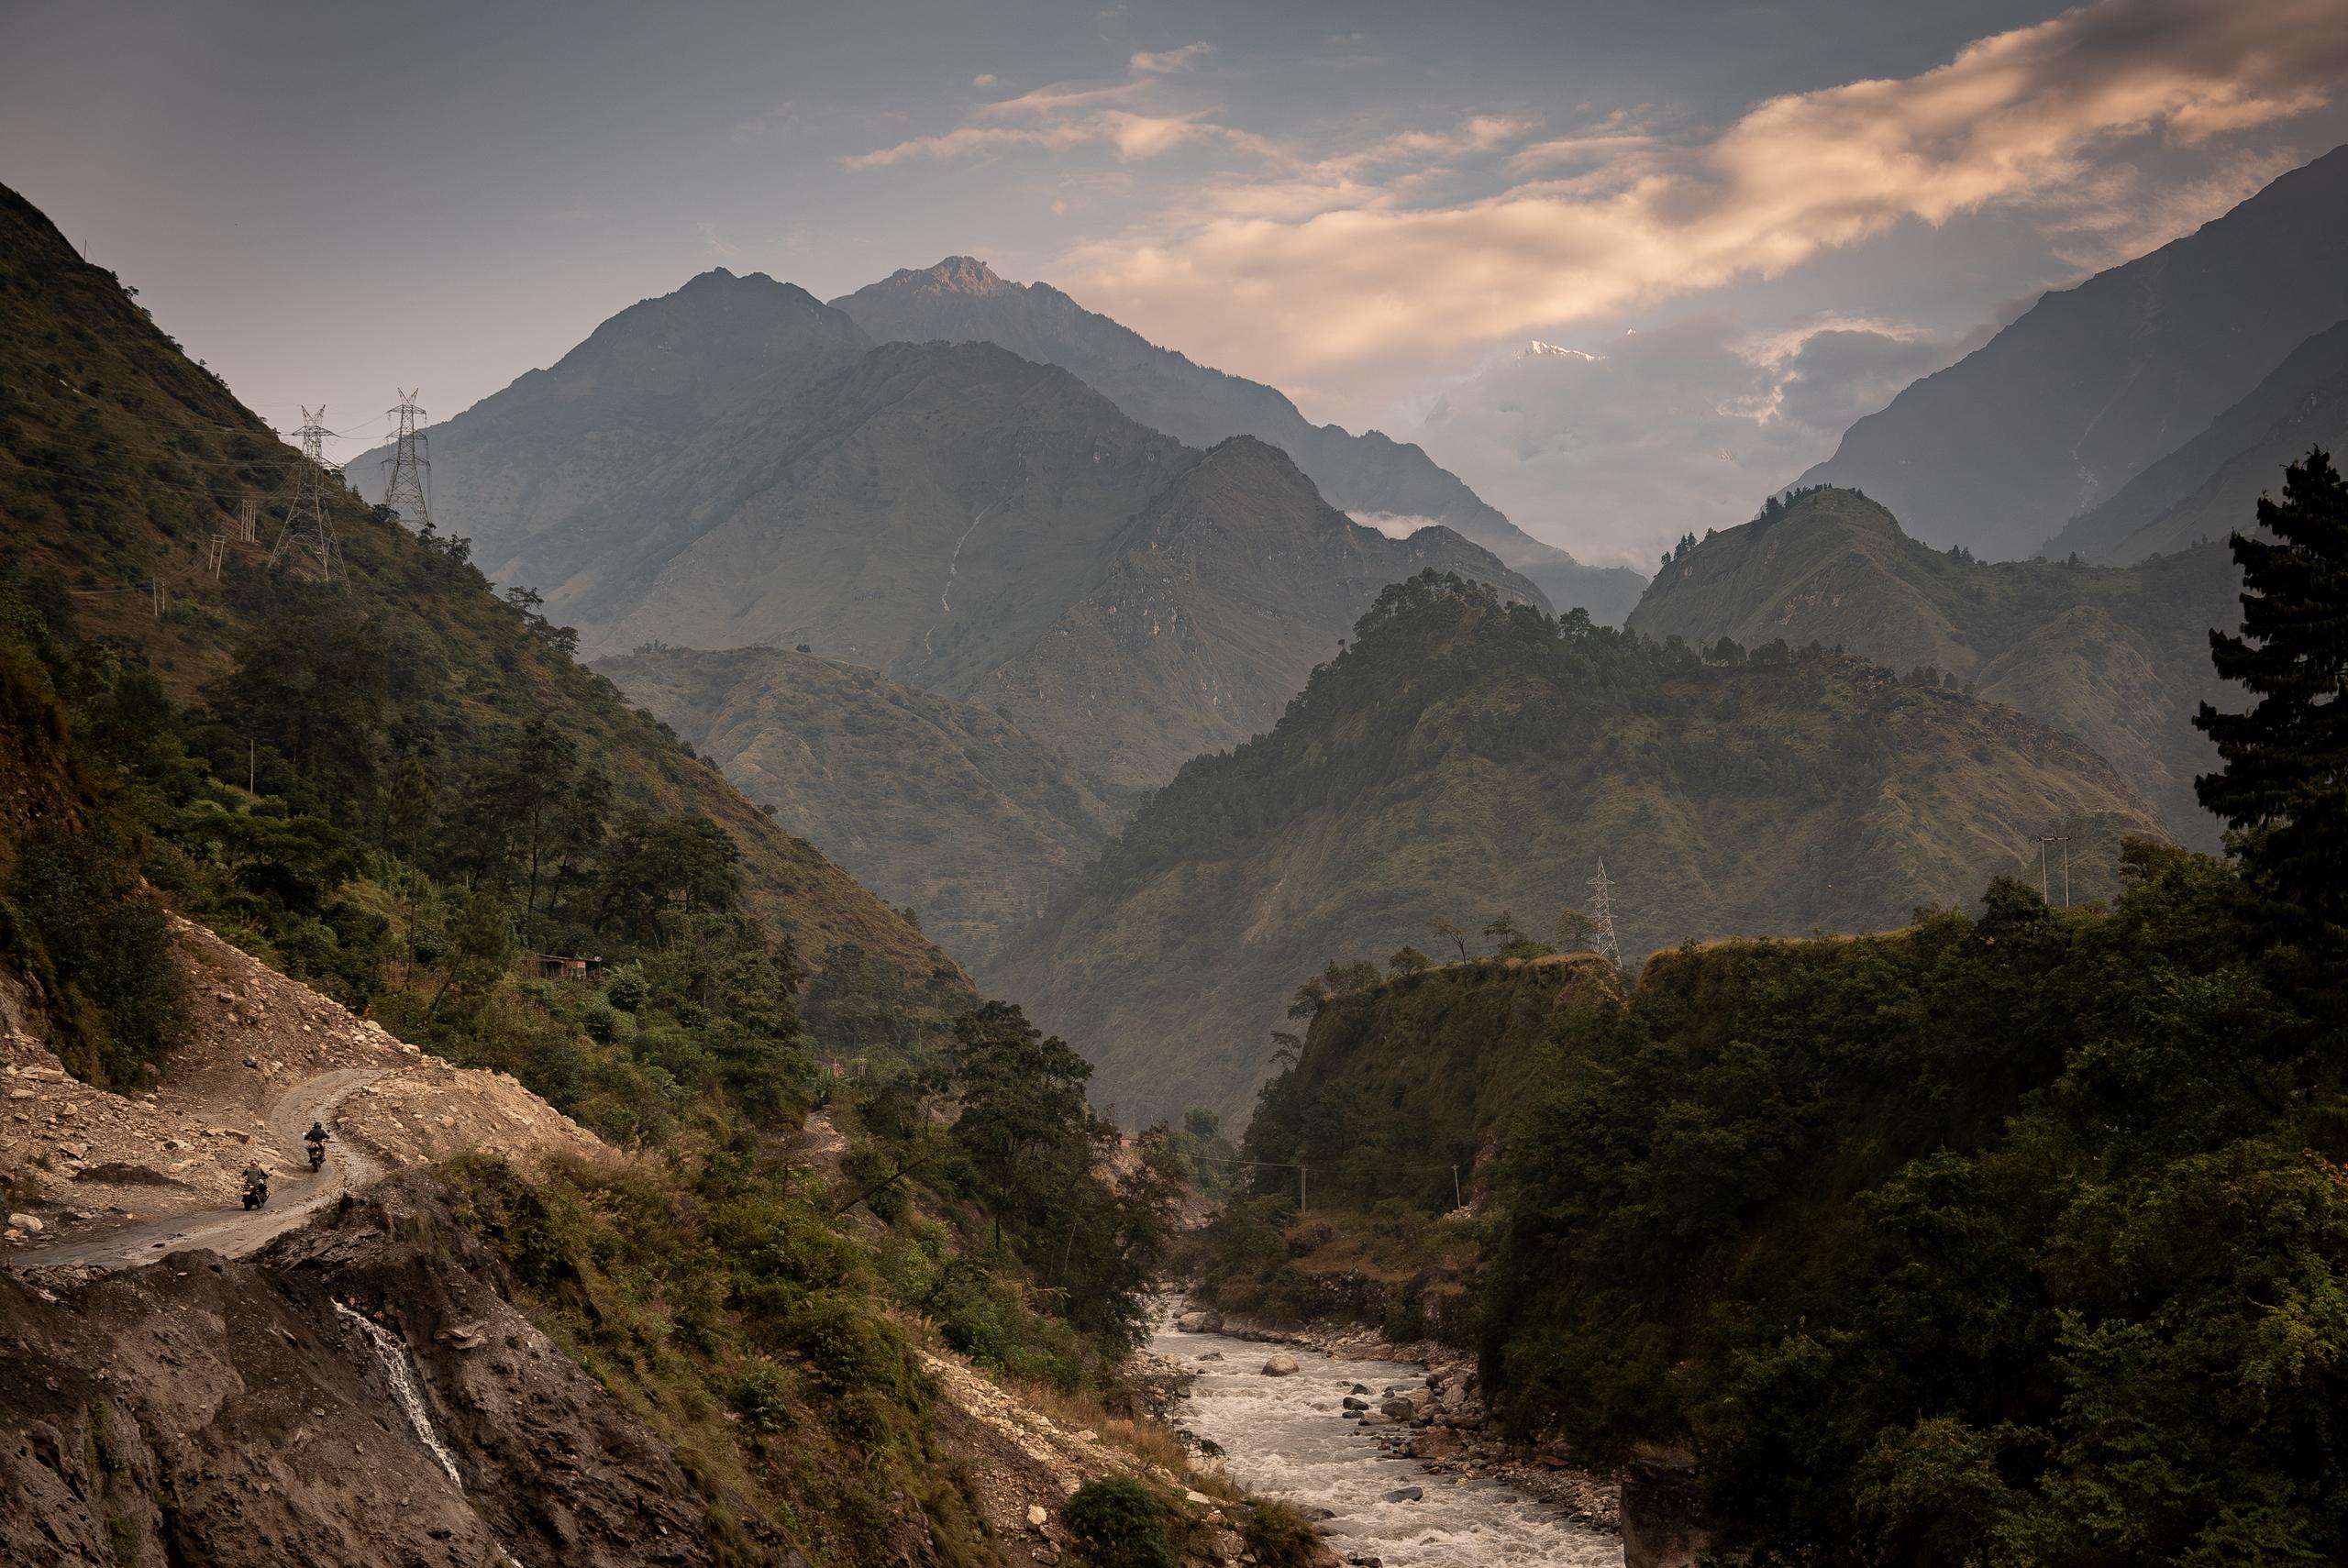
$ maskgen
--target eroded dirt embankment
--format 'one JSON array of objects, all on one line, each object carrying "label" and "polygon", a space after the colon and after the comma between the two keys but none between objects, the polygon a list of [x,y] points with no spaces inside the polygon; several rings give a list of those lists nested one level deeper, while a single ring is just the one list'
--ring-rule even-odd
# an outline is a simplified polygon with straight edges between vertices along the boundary
[{"label": "eroded dirt embankment", "polygon": [[[419,1051],[191,922],[174,920],[174,934],[189,980],[189,1025],[153,1093],[125,1099],[72,1080],[44,1044],[21,1030],[0,1032],[0,1176],[9,1187],[8,1262],[75,1261],[116,1267],[163,1242],[248,1251],[315,1206],[384,1170],[422,1165],[470,1149],[507,1155],[528,1165],[556,1153],[593,1155],[604,1146],[506,1075],[463,1069]],[[246,1162],[258,1161],[272,1176],[271,1206],[254,1224],[235,1221]],[[312,1177],[299,1140],[314,1117],[333,1134],[336,1164],[324,1179]]]}]

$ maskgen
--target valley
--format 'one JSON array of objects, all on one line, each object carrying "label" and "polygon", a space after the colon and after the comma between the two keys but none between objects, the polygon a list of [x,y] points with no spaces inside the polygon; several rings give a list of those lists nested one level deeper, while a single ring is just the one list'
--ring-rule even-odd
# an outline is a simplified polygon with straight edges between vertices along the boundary
[{"label": "valley", "polygon": [[[236,0],[201,27],[69,8],[1,20],[0,265],[0,1559],[12,1565],[807,1568],[2177,1568],[2348,1561],[2348,20],[2279,0],[2214,8],[2112,0],[2009,18],[1698,8],[1685,17],[1030,9],[475,17],[428,79],[394,85],[335,14],[288,39]],[[330,59],[327,114],[253,72]],[[391,384],[388,445],[349,392]]]}]

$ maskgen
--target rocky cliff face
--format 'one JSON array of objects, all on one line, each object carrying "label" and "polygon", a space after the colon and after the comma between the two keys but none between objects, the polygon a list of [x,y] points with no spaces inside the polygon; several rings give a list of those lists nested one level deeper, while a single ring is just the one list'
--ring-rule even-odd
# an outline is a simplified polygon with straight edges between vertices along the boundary
[{"label": "rocky cliff face", "polygon": [[[210,1564],[224,1568],[374,1562],[453,1568],[798,1562],[771,1522],[696,1476],[594,1379],[554,1347],[513,1304],[505,1270],[453,1215],[444,1190],[413,1175],[382,1183],[315,1228],[293,1232],[249,1260],[188,1251],[132,1273],[87,1279],[59,1272],[0,1277],[0,1332],[11,1375],[0,1383],[0,1423],[11,1451],[0,1472],[0,1558],[14,1563]],[[719,1551],[708,1523],[722,1512],[737,1551]]]}]

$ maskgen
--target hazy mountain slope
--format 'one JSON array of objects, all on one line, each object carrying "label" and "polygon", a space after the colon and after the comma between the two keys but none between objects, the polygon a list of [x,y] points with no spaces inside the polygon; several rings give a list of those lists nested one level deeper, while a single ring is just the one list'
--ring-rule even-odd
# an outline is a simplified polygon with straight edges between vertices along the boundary
[{"label": "hazy mountain slope", "polygon": [[1887,408],[1855,424],[1833,457],[1802,475],[1802,482],[1859,487],[1889,507],[1916,536],[1939,547],[1960,543],[1992,559],[2029,555],[2075,514],[2115,495],[2133,476],[2189,440],[2262,381],[2302,341],[2348,315],[2348,148],[2287,174],[2202,229],[2068,290],[2053,291],[1966,359],[1908,387]]},{"label": "hazy mountain slope", "polygon": [[1643,580],[1626,568],[1591,568],[1523,532],[1418,447],[1369,430],[1357,436],[1336,425],[1313,425],[1277,389],[1200,365],[1081,305],[1047,283],[1009,283],[975,258],[952,257],[926,270],[906,270],[832,302],[878,340],[990,341],[1030,359],[1062,366],[1107,396],[1136,421],[1202,448],[1245,433],[1288,452],[1332,504],[1344,511],[1424,519],[1449,526],[1532,580],[1557,608],[1585,607],[1600,622],[1615,625],[1635,600]]},{"label": "hazy mountain slope", "polygon": [[1235,437],[1202,456],[1135,517],[1114,542],[1112,569],[1021,656],[996,669],[972,692],[1037,737],[1086,765],[1120,796],[1163,783],[1191,756],[1233,746],[1267,729],[1384,586],[1432,566],[1497,585],[1512,601],[1539,603],[1538,591],[1448,529],[1429,526],[1401,541],[1354,523],[1324,503],[1286,454],[1250,437]]},{"label": "hazy mountain slope", "polygon": [[2190,721],[2199,702],[2229,700],[2208,662],[2208,628],[2237,623],[2240,576],[2222,547],[2207,547],[2120,570],[2038,560],[1988,564],[1934,550],[1908,536],[1886,509],[1852,491],[1830,489],[1797,497],[1780,516],[1717,533],[1662,569],[1628,624],[1656,640],[1677,635],[1700,647],[1726,635],[1752,648],[1779,639],[1797,647],[1816,641],[1905,670],[1926,665],[1972,685],[1983,700],[2008,703],[2084,741],[2130,779],[2179,835],[2214,849],[2218,828],[2194,801],[2192,778],[2215,765],[2216,755]]},{"label": "hazy mountain slope", "polygon": [[1230,754],[1191,762],[1043,920],[1017,935],[986,977],[1095,1060],[1094,1096],[1133,1123],[1201,1104],[1244,1115],[1291,989],[1332,955],[1383,957],[1406,943],[1426,946],[1438,916],[1474,929],[1506,910],[1540,933],[1561,906],[1578,904],[1600,855],[1616,879],[1614,911],[1628,957],[1693,936],[1881,928],[1903,922],[1916,904],[1971,899],[1987,875],[2035,860],[2034,835],[2071,823],[2080,895],[2109,886],[2111,834],[2154,830],[2153,815],[2106,763],[2078,743],[1997,705],[1901,684],[1881,668],[1842,657],[1733,668],[1704,667],[1618,633],[1569,627],[1472,591],[1420,580],[1390,591],[1346,654],[1319,669],[1273,732]]},{"label": "hazy mountain slope", "polygon": [[2124,565],[2206,540],[2222,542],[2234,531],[2254,526],[2256,497],[2276,488],[2282,469],[2317,446],[2336,453],[2348,444],[2348,320],[2309,338],[2243,400],[2221,414],[2199,435],[2141,473],[2108,502],[2071,520],[2043,548],[2043,554],[2059,559],[2075,553],[2090,561]]},{"label": "hazy mountain slope", "polygon": [[[614,556],[631,559],[637,537],[659,515],[647,491],[652,477],[679,447],[746,403],[769,403],[862,356],[872,344],[855,324],[798,288],[759,273],[739,277],[720,269],[698,275],[671,294],[638,303],[611,317],[550,369],[531,370],[497,393],[430,428],[431,502],[438,531],[472,538],[476,559],[494,580],[551,589]],[[347,465],[354,486],[369,500],[382,499],[387,448],[376,448]]]},{"label": "hazy mountain slope", "polygon": [[575,613],[591,646],[619,649],[650,638],[712,647],[770,639],[872,665],[904,681],[958,693],[1028,645],[1101,574],[1116,531],[1193,458],[1179,442],[1136,425],[1069,374],[980,344],[885,346],[786,403],[720,423],[666,463],[660,480],[675,520],[642,569],[581,575],[549,599]]},{"label": "hazy mountain slope", "polygon": [[[238,499],[271,496],[298,456],[157,329],[110,274],[82,262],[45,217],[10,191],[0,193],[0,554],[28,579],[72,585],[71,609],[85,633],[152,668],[172,698],[189,702],[234,664],[238,646],[291,597],[317,591],[261,569],[277,525],[265,515],[257,543],[235,542]],[[803,841],[790,836],[617,692],[539,637],[470,569],[374,517],[354,499],[338,496],[329,509],[350,569],[347,602],[382,631],[394,666],[396,702],[389,717],[403,742],[442,764],[537,715],[551,719],[609,770],[622,800],[664,812],[700,812],[722,825],[741,849],[747,900],[820,971],[828,954],[847,945],[886,966],[921,1003],[942,1010],[969,1000],[969,984],[950,959]],[[204,565],[218,534],[231,535],[217,579]],[[168,613],[158,621],[150,582],[169,589]]]},{"label": "hazy mountain slope", "polygon": [[889,901],[916,908],[924,930],[968,963],[989,955],[1005,928],[1039,911],[1049,889],[1095,855],[1114,825],[1109,807],[1058,757],[990,709],[896,684],[873,670],[806,654],[765,647],[713,652],[663,646],[601,662],[595,668],[722,767],[737,786]]}]

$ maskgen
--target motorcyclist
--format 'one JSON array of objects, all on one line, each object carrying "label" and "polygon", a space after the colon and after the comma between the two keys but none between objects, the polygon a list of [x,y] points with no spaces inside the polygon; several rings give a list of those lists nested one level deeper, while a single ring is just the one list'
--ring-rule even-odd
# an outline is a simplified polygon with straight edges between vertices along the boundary
[{"label": "motorcyclist", "polygon": [[329,1136],[319,1121],[314,1121],[313,1125],[304,1136],[308,1151],[311,1168],[315,1171],[322,1167],[324,1161],[324,1149]]},{"label": "motorcyclist", "polygon": [[242,1173],[246,1208],[250,1209],[266,1200],[268,1174],[257,1161],[249,1161]]}]

